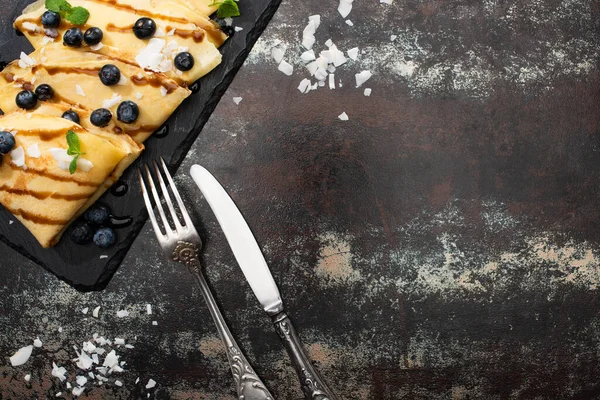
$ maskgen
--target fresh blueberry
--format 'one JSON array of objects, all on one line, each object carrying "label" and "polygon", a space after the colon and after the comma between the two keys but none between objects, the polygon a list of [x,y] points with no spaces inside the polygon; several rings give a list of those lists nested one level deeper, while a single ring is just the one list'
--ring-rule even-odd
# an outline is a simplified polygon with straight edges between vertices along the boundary
[{"label": "fresh blueberry", "polygon": [[118,84],[121,78],[121,73],[118,67],[112,64],[107,64],[102,67],[99,74],[100,79],[102,83],[106,86],[112,86]]},{"label": "fresh blueberry", "polygon": [[71,240],[77,244],[83,245],[91,242],[94,237],[94,232],[92,228],[86,223],[79,223],[74,226],[71,232]]},{"label": "fresh blueberry", "polygon": [[15,139],[13,135],[9,132],[5,131],[1,131],[0,134],[0,154],[6,154],[10,152],[14,149],[15,145]]},{"label": "fresh blueberry", "polygon": [[107,126],[110,122],[112,118],[112,114],[109,109],[101,108],[92,112],[90,116],[90,120],[92,124],[99,127],[103,127]]},{"label": "fresh blueberry", "polygon": [[63,37],[63,41],[64,45],[71,47],[80,47],[82,43],[83,38],[83,34],[80,28],[75,27],[69,29],[64,33]]},{"label": "fresh blueberry", "polygon": [[188,52],[182,52],[178,54],[177,55],[174,60],[175,66],[178,70],[183,71],[187,71],[191,70],[194,66],[195,62],[194,57]]},{"label": "fresh blueberry", "polygon": [[42,24],[45,28],[58,28],[60,24],[61,20],[60,14],[49,10],[48,10],[43,13],[41,20]]},{"label": "fresh blueberry", "polygon": [[36,96],[33,91],[29,90],[23,90],[17,94],[16,99],[16,103],[18,107],[24,109],[28,110],[32,109],[36,106],[37,102]]},{"label": "fresh blueberry", "polygon": [[50,85],[46,84],[41,84],[35,89],[35,93],[38,99],[42,101],[46,101],[52,99],[54,95],[54,91]]},{"label": "fresh blueberry", "polygon": [[62,118],[69,120],[75,123],[80,124],[80,118],[78,114],[75,111],[71,110],[67,110],[69,111],[65,111],[62,115]]},{"label": "fresh blueberry", "polygon": [[99,44],[103,38],[103,32],[100,28],[96,27],[90,27],[92,28],[87,29],[85,33],[83,38],[86,44],[91,46]]},{"label": "fresh blueberry", "polygon": [[133,31],[135,35],[138,39],[146,39],[150,38],[155,34],[157,27],[155,21],[150,18],[142,17],[136,21],[133,27]]},{"label": "fresh blueberry", "polygon": [[133,123],[138,119],[139,115],[139,108],[135,102],[129,101],[123,101],[117,109],[117,119],[122,122],[129,124]]},{"label": "fresh blueberry", "polygon": [[86,211],[84,216],[85,220],[91,224],[96,226],[100,226],[107,225],[110,220],[110,212],[107,206],[101,205],[95,205]]},{"label": "fresh blueberry", "polygon": [[101,228],[96,231],[93,239],[94,243],[99,247],[104,248],[108,248],[112,246],[116,243],[116,234],[113,229],[109,228]]}]

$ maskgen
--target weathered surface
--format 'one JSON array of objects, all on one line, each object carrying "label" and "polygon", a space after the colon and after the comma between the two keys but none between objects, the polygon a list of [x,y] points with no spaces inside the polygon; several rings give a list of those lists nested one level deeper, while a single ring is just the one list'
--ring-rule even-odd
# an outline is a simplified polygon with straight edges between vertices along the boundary
[{"label": "weathered surface", "polygon": [[[254,365],[278,399],[301,399],[293,372],[276,337],[239,271],[215,220],[186,173],[193,163],[203,163],[226,185],[256,233],[287,304],[312,355],[343,399],[357,399],[600,398],[599,235],[600,73],[598,69],[600,38],[599,1],[427,2],[396,1],[390,6],[358,1],[349,17],[355,25],[349,28],[335,10],[337,3],[314,1],[285,2],[199,138],[177,178],[197,213],[200,230],[207,243],[202,257],[212,285],[233,330]],[[95,333],[130,340],[136,349],[120,349],[127,371],[117,376],[125,385],[117,390],[111,382],[89,392],[89,398],[146,398],[146,391],[162,399],[227,399],[234,392],[224,354],[207,311],[186,272],[163,262],[148,225],[108,288],[102,293],[79,294],[6,248],[0,262],[0,354],[5,358],[0,370],[0,398],[47,396],[66,390],[50,374],[52,361],[67,367],[72,382],[75,374],[72,348]],[[267,54],[275,38],[289,44],[286,60],[299,53],[299,34],[310,14],[321,13],[324,20],[317,34],[318,51],[329,37],[343,50],[357,46],[366,53],[335,71],[344,88],[300,94],[295,88],[307,74],[298,63],[293,78],[282,75]],[[10,368],[7,357],[39,335],[44,344],[24,367]],[[354,73],[371,68],[371,98],[354,88]],[[80,313],[80,309],[102,305],[99,321]],[[117,320],[116,310],[130,308],[132,316]],[[143,389],[150,377],[158,382],[157,389]],[[154,316],[145,316],[145,303],[154,304]],[[336,119],[343,110],[351,117],[347,123]],[[31,384],[25,383],[23,375],[32,372]],[[230,99],[244,97],[238,107]]]}]

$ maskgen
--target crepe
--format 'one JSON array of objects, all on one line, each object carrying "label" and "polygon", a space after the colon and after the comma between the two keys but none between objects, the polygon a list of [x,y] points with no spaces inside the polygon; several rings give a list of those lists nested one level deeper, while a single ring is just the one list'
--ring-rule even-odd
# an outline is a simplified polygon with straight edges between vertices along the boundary
[{"label": "crepe", "polygon": [[[0,203],[20,221],[30,231],[43,247],[48,248],[55,244],[71,221],[81,214],[86,207],[106,189],[105,183],[109,180],[118,178],[119,173],[137,156],[134,143],[130,147],[116,139],[112,141],[100,135],[94,134],[77,124],[65,119],[51,115],[52,111],[46,110],[47,114],[18,112],[11,113],[0,118],[0,130],[13,132],[16,142],[16,146],[12,153],[4,156],[0,168]],[[65,168],[65,161],[61,162],[57,158],[57,149],[67,149],[66,133],[70,130],[74,131],[78,136],[81,146],[81,151],[85,153],[80,160],[88,169],[91,161],[92,167],[88,170],[81,164],[73,175]],[[24,164],[20,166],[22,159],[13,156],[20,151],[24,152]]]},{"label": "crepe", "polygon": [[[190,90],[178,86],[175,82],[164,75],[144,71],[137,67],[93,53],[75,52],[59,47],[40,49],[29,55],[38,65],[21,67],[17,61],[10,64],[0,73],[0,109],[7,113],[18,109],[15,100],[17,93],[25,88],[32,89],[36,86],[44,83],[50,85],[55,93],[52,103],[59,103],[85,109],[91,112],[99,108],[108,108],[113,114],[113,122],[109,128],[118,133],[127,133],[138,143],[142,143],[167,120],[185,98],[191,94]],[[127,124],[117,121],[116,112],[119,102],[130,99],[138,105],[140,112],[138,120],[132,124]],[[100,69],[107,64],[114,64],[120,69],[123,83],[109,87],[102,84],[98,76]],[[120,101],[111,101],[115,96],[120,96]],[[113,105],[106,107],[104,101],[108,101]],[[88,123],[90,118],[85,118]]]},{"label": "crepe", "polygon": [[[91,48],[85,44],[76,50],[80,52],[96,52],[156,72],[163,73],[183,86],[193,83],[216,67],[221,61],[221,55],[217,48],[226,40],[226,35],[204,14],[214,8],[208,6],[206,1],[190,0],[71,0],[71,6],[83,6],[89,10],[90,16],[86,24],[79,27],[84,31],[91,27],[99,27],[103,32],[102,46]],[[57,31],[58,35],[55,39],[46,35],[41,22],[41,15],[45,12],[44,1],[40,0],[25,9],[23,14],[15,21],[15,28],[22,31],[36,49],[44,47],[64,47],[61,39],[64,32],[74,26],[64,19]],[[152,18],[157,24],[157,32],[151,40],[140,40],[133,33],[132,26],[143,15]],[[173,59],[181,51],[187,51],[193,55],[195,63],[192,69],[188,71],[175,70]]]}]

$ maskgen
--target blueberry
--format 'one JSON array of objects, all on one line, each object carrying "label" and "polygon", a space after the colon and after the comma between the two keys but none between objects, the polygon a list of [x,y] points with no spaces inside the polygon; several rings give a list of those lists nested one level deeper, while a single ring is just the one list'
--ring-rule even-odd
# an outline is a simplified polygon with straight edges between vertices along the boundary
[{"label": "blueberry", "polygon": [[117,111],[117,119],[122,122],[129,124],[133,123],[138,119],[139,115],[139,108],[135,102],[129,101],[124,101],[118,106]]},{"label": "blueberry", "polygon": [[99,247],[104,248],[108,248],[112,246],[116,243],[116,234],[113,229],[109,228],[101,228],[96,231],[93,239],[94,243]]},{"label": "blueberry", "polygon": [[32,109],[36,106],[37,102],[36,96],[33,91],[29,90],[23,90],[17,94],[16,99],[16,103],[18,107],[24,109],[28,110]]},{"label": "blueberry", "polygon": [[71,110],[67,110],[69,111],[65,111],[62,115],[62,118],[69,120],[78,124],[80,124],[80,118],[78,114],[75,111]]},{"label": "blueberry", "polygon": [[46,101],[52,99],[54,95],[54,91],[53,91],[52,87],[47,84],[41,84],[35,89],[35,93],[38,99],[42,101]]},{"label": "blueberry", "polygon": [[49,10],[44,12],[41,19],[42,25],[46,28],[58,28],[60,24],[61,20],[60,14]]},{"label": "blueberry", "polygon": [[157,27],[155,21],[150,18],[142,17],[136,21],[133,27],[133,31],[135,35],[138,39],[146,39],[150,38],[155,34]]},{"label": "blueberry", "polygon": [[101,108],[92,112],[90,116],[90,120],[92,124],[99,127],[103,127],[107,126],[110,122],[112,118],[112,114],[109,109]]},{"label": "blueberry", "polygon": [[64,45],[72,47],[80,47],[82,43],[83,38],[83,34],[80,28],[75,27],[69,29],[64,33],[63,37],[63,41]]},{"label": "blueberry", "polygon": [[79,223],[74,226],[71,232],[71,240],[77,244],[83,245],[91,242],[94,236],[93,229],[86,223]]},{"label": "blueberry", "polygon": [[85,31],[83,38],[86,44],[91,46],[99,44],[103,38],[103,32],[100,28],[96,27],[92,27],[88,29]]},{"label": "blueberry", "polygon": [[15,145],[15,139],[13,135],[9,132],[5,131],[1,131],[0,134],[0,154],[6,154],[10,152],[14,149]]},{"label": "blueberry", "polygon": [[107,64],[102,67],[99,74],[100,79],[102,83],[106,86],[112,86],[118,84],[121,78],[121,73],[118,67],[112,64]]},{"label": "blueberry", "polygon": [[107,206],[101,205],[95,205],[86,211],[84,215],[85,220],[91,224],[97,226],[102,226],[107,224],[110,220],[110,212]]},{"label": "blueberry", "polygon": [[195,62],[194,57],[188,52],[182,52],[178,54],[177,55],[174,60],[175,66],[178,70],[183,71],[187,71],[191,70],[194,66]]}]

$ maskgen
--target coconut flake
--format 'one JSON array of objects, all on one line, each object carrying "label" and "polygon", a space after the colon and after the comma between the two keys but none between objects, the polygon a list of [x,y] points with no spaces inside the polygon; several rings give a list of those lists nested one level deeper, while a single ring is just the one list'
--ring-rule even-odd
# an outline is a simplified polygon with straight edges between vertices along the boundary
[{"label": "coconut flake", "polygon": [[339,5],[337,10],[343,18],[346,18],[350,13],[352,9],[352,6],[353,0],[340,0]]},{"label": "coconut flake", "polygon": [[300,83],[298,87],[298,90],[302,93],[308,93],[310,90],[311,85],[311,81],[308,79],[303,79]]},{"label": "coconut flake", "polygon": [[349,58],[355,61],[357,59],[359,52],[359,50],[356,46],[355,48],[349,49],[347,52]]},{"label": "coconut flake", "polygon": [[66,369],[63,367],[59,367],[53,362],[53,366],[52,373],[51,371],[52,376],[59,378],[62,383],[66,378],[65,376],[66,372]]},{"label": "coconut flake", "polygon": [[307,25],[303,31],[302,40],[302,44],[307,50],[311,50],[316,40],[314,34],[315,36],[316,30],[320,24],[320,15],[309,16],[309,21]]},{"label": "coconut flake", "polygon": [[86,307],[82,309],[82,313],[84,314],[88,314],[86,313],[90,310],[88,309],[90,308]]},{"label": "coconut flake", "polygon": [[237,32],[239,32],[243,30],[243,28],[239,26],[235,26],[237,27],[234,27],[234,31]]},{"label": "coconut flake", "polygon": [[343,121],[348,121],[349,119],[348,115],[344,112],[338,116],[339,119]]},{"label": "coconut flake", "polygon": [[72,386],[68,381],[66,384],[66,388],[69,389],[73,388],[72,387]]},{"label": "coconut flake", "polygon": [[59,393],[56,393],[55,397],[59,397],[62,396],[62,392],[57,392]]},{"label": "coconut flake", "polygon": [[162,96],[165,97],[166,97],[168,93],[168,89],[165,87],[161,85],[160,90]]},{"label": "coconut flake", "polygon": [[308,62],[315,60],[316,58],[314,51],[314,50],[311,49],[304,52],[300,56],[303,61]]},{"label": "coconut flake", "polygon": [[23,52],[21,52],[20,55],[19,65],[21,68],[25,68],[32,67],[37,65],[37,62],[31,57]]},{"label": "coconut flake", "polygon": [[121,381],[117,380],[115,380],[114,384],[116,385],[114,386],[122,387],[123,385],[123,383]]},{"label": "coconut flake", "polygon": [[147,315],[152,315],[152,306],[151,304],[148,304],[146,305]]},{"label": "coconut flake", "polygon": [[18,167],[23,167],[25,164],[25,152],[22,146],[20,146],[9,153],[12,159],[12,163],[16,165]]},{"label": "coconut flake", "polygon": [[233,97],[233,102],[237,105],[239,105],[243,99],[242,97]]},{"label": "coconut flake", "polygon": [[316,61],[313,61],[306,65],[307,70],[308,70],[311,75],[314,75],[317,69],[318,69],[318,65]]},{"label": "coconut flake", "polygon": [[29,345],[21,348],[10,357],[10,362],[13,367],[22,365],[26,363],[30,357],[33,349],[33,345]]},{"label": "coconut flake", "polygon": [[279,63],[282,61],[287,48],[286,46],[276,46],[271,48],[271,55],[275,61],[275,62]]},{"label": "coconut flake", "polygon": [[119,82],[116,84],[123,86],[127,85],[129,82],[129,78],[123,74],[121,74]]},{"label": "coconut flake", "polygon": [[98,354],[92,354],[92,359],[94,364],[99,364],[99,359]]},{"label": "coconut flake", "polygon": [[107,354],[103,363],[103,366],[106,367],[111,368],[111,369],[118,365],[119,357],[116,353],[115,350],[113,350]]},{"label": "coconut flake", "polygon": [[91,368],[93,364],[93,360],[91,358],[86,352],[82,350],[82,352],[77,354],[79,355],[78,360],[76,364],[78,367],[84,370],[87,370]]},{"label": "coconut flake", "polygon": [[33,343],[33,346],[37,348],[41,348],[43,344],[41,340],[39,338],[39,337],[35,339]]},{"label": "coconut flake", "polygon": [[98,306],[93,310],[92,315],[93,317],[98,318],[99,316],[99,312],[101,308],[101,306]]},{"label": "coconut flake", "polygon": [[58,330],[59,333],[62,333],[63,332],[63,328],[61,327],[59,327]]},{"label": "coconut flake", "polygon": [[39,32],[40,30],[39,26],[36,24],[32,23],[28,21],[26,21],[22,23],[22,27],[26,30],[32,32]]},{"label": "coconut flake", "polygon": [[99,42],[99,43],[95,45],[91,45],[90,48],[93,51],[97,51],[103,48],[104,46],[102,42]]},{"label": "coconut flake", "polygon": [[115,338],[114,340],[114,344],[117,345],[125,345],[125,340],[121,338]]},{"label": "coconut flake", "polygon": [[152,325],[154,326],[158,326],[158,322],[156,321],[152,321]]},{"label": "coconut flake", "polygon": [[386,4],[391,5],[393,2],[393,0],[380,0],[380,4]]},{"label": "coconut flake", "polygon": [[367,81],[371,78],[372,74],[369,70],[365,70],[355,75],[356,83],[356,88],[360,87]]},{"label": "coconut flake", "polygon": [[354,23],[350,20],[349,19],[345,21],[346,24],[352,27],[353,25],[354,27]]},{"label": "coconut flake", "polygon": [[284,60],[282,60],[278,67],[278,71],[279,70],[288,76],[291,76],[293,72],[293,66]]},{"label": "coconut flake", "polygon": [[325,46],[329,48],[333,45],[333,43],[331,39],[329,39],[325,42]]},{"label": "coconut flake", "polygon": [[167,32],[167,36],[173,36],[175,34],[176,30],[174,27],[173,29],[172,29]]},{"label": "coconut flake", "polygon": [[113,93],[113,96],[109,99],[105,99],[103,102],[103,108],[109,109],[115,106],[121,102],[122,100],[122,96],[117,93]]},{"label": "coconut flake", "polygon": [[47,37],[53,40],[59,36],[59,33],[57,29],[55,28],[44,28],[44,33],[46,38]]},{"label": "coconut flake", "polygon": [[329,80],[328,82],[330,90],[336,89],[335,88],[335,78],[334,74],[329,74]]},{"label": "coconut flake", "polygon": [[154,379],[149,379],[149,380],[145,387],[146,389],[150,389],[155,387],[156,385],[156,381],[152,380]]},{"label": "coconut flake", "polygon": [[24,376],[24,379],[27,383],[28,382],[31,380],[31,376],[32,375],[28,374]]},{"label": "coconut flake", "polygon": [[81,387],[80,387],[73,388],[72,393],[72,394],[77,397],[84,393],[85,388]]},{"label": "coconut flake", "polygon": [[76,93],[81,96],[86,97],[86,95],[82,87],[78,84],[75,85]]},{"label": "coconut flake", "polygon": [[153,38],[148,41],[147,46],[138,53],[135,59],[139,66],[144,69],[148,69],[157,72],[167,72],[160,69],[161,65],[166,58],[162,52],[165,47],[166,43],[165,39]]},{"label": "coconut flake", "polygon": [[365,88],[364,91],[364,96],[369,97],[371,95],[372,91],[372,89],[370,88]]},{"label": "coconut flake", "polygon": [[[41,156],[41,152],[37,143],[32,145],[27,148],[27,155],[32,158],[38,158]],[[32,114],[27,114],[30,115]]]},{"label": "coconut flake", "polygon": [[155,32],[154,37],[162,37],[166,36],[166,34],[162,27],[158,26]]},{"label": "coconut flake", "polygon": [[126,310],[120,310],[119,312],[118,310],[116,314],[118,318],[122,318],[127,317],[129,316],[129,312]]},{"label": "coconut flake", "polygon": [[83,387],[87,383],[88,379],[84,376],[79,375],[81,376],[76,376],[76,382],[78,386]]},{"label": "coconut flake", "polygon": [[392,42],[396,40],[397,36],[398,35],[391,35],[390,37],[390,41],[392,41]]}]

